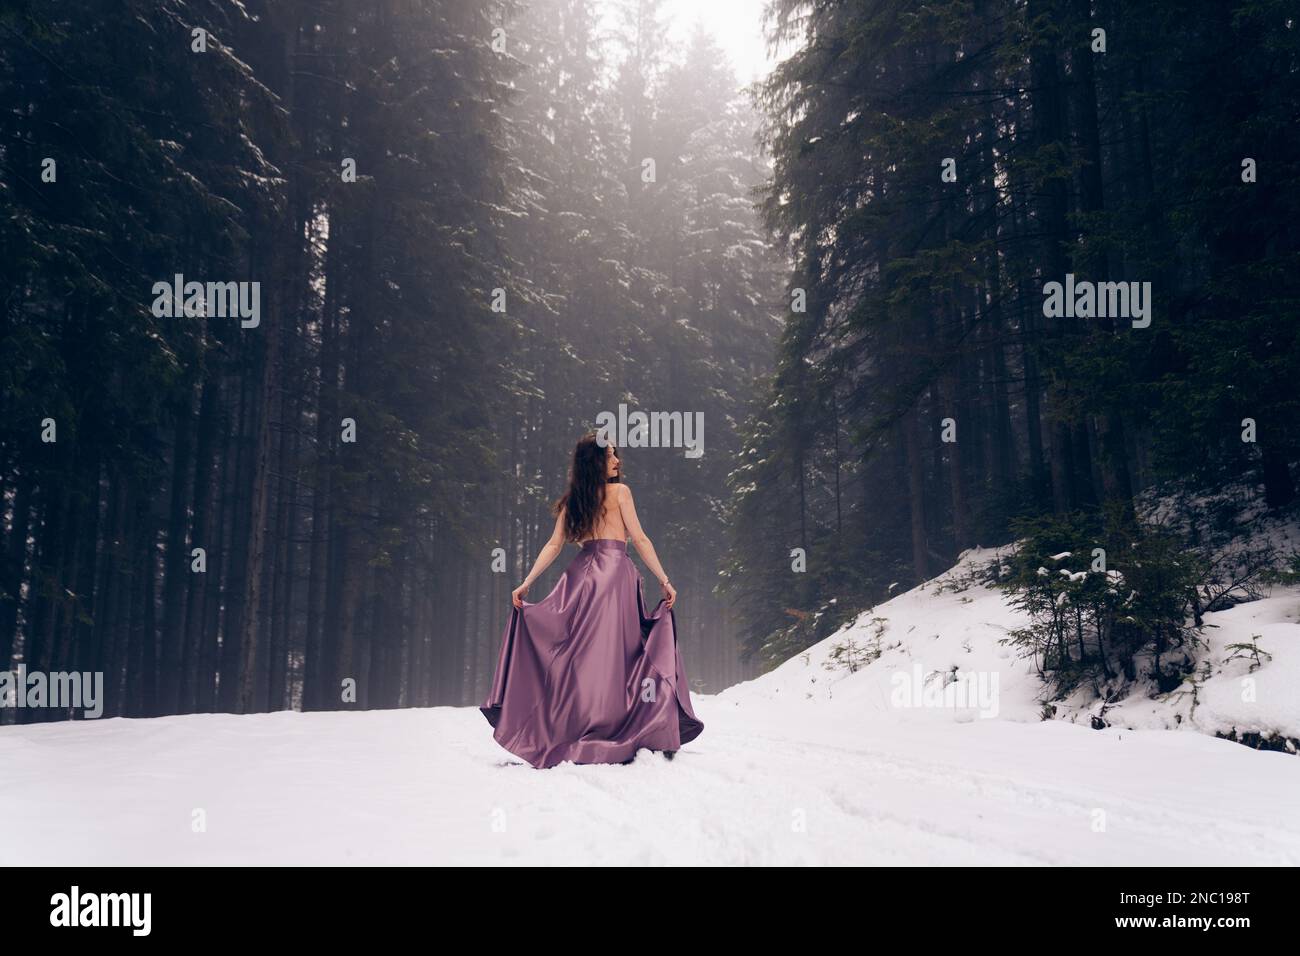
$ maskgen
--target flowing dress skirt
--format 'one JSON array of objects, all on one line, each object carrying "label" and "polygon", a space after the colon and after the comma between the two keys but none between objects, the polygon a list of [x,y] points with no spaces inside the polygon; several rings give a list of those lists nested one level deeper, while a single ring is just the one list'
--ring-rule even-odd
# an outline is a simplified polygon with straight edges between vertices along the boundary
[{"label": "flowing dress skirt", "polygon": [[693,711],[681,653],[677,645],[675,617],[662,598],[651,613],[646,613],[640,576],[623,540],[598,539],[585,542],[549,595],[537,602],[514,608],[504,634],[491,692],[480,710],[494,729],[493,738],[504,748],[540,770],[568,760],[580,764],[626,762],[640,749],[675,751],[701,734],[704,726]]}]

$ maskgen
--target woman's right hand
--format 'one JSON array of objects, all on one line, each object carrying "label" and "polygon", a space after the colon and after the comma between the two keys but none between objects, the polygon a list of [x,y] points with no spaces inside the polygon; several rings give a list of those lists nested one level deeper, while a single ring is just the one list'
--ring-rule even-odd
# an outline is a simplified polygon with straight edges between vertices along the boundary
[{"label": "woman's right hand", "polygon": [[666,608],[671,609],[676,599],[676,592],[670,581],[666,580],[661,583],[666,603]]},{"label": "woman's right hand", "polygon": [[513,606],[517,608],[522,608],[523,604],[522,599],[530,587],[530,583],[526,582],[515,589],[512,593],[511,597]]}]

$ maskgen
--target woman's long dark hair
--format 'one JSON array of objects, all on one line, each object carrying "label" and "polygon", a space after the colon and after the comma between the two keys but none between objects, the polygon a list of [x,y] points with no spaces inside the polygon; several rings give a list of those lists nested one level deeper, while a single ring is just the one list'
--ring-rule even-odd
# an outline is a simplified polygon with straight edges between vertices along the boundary
[{"label": "woman's long dark hair", "polygon": [[596,431],[590,431],[579,440],[574,450],[569,476],[568,490],[552,505],[552,514],[559,516],[563,511],[566,540],[577,542],[589,537],[594,531],[603,506],[606,483],[618,482],[618,476],[607,480],[607,446],[599,445]]}]

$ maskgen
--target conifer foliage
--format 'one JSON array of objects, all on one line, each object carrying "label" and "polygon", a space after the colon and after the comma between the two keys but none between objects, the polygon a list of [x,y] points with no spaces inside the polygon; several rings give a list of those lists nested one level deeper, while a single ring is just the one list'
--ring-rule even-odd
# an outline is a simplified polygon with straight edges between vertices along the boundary
[{"label": "conifer foliage", "polygon": [[1114,506],[1131,515],[1136,494],[1174,475],[1204,486],[1238,478],[1259,485],[1269,508],[1293,506],[1300,441],[1300,219],[1300,23],[1286,2],[1117,3],[1110,0],[977,0],[961,3],[775,0],[769,7],[769,35],[792,52],[760,90],[775,173],[764,197],[765,221],[796,262],[773,386],[747,422],[744,458],[733,476],[733,550],[726,581],[745,617],[745,647],[770,662],[783,659],[897,587],[915,584],[947,568],[963,549],[1010,540],[1013,519],[1048,513],[1082,523]]},{"label": "conifer foliage", "polygon": [[[547,503],[562,490],[569,451],[600,412],[629,406],[705,415],[706,456],[692,461],[674,449],[625,450],[628,480],[682,598],[677,617],[695,644],[692,675],[717,687],[742,675],[726,606],[711,590],[724,544],[721,515],[736,428],[772,350],[784,266],[766,243],[749,193],[766,178],[753,137],[758,118],[705,33],[678,50],[652,40],[667,28],[660,5],[646,0],[426,0],[69,1],[56,3],[0,3],[0,352],[0,667],[104,672],[106,716],[475,703],[487,691],[513,589],[551,531]],[[61,712],[27,710],[0,719],[57,719]],[[654,159],[658,177],[641,181],[644,159]]]}]

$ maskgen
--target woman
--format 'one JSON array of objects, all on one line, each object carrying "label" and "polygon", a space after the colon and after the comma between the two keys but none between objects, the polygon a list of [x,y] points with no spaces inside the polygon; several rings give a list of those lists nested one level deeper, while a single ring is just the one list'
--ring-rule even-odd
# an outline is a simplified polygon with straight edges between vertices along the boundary
[{"label": "woman", "polygon": [[[621,464],[614,446],[601,446],[591,431],[575,447],[567,492],[554,504],[555,527],[523,583],[512,594],[513,610],[505,632],[491,692],[481,710],[494,729],[494,740],[538,769],[562,763],[629,763],[640,748],[663,751],[669,760],[681,745],[699,736],[704,726],[694,715],[677,638],[673,607],[677,595],[638,519],[630,489],[619,481]],[[582,546],[550,594],[535,604],[523,600],[524,595],[570,540]],[[663,588],[664,598],[647,614],[639,574],[627,552],[628,536]]]}]

